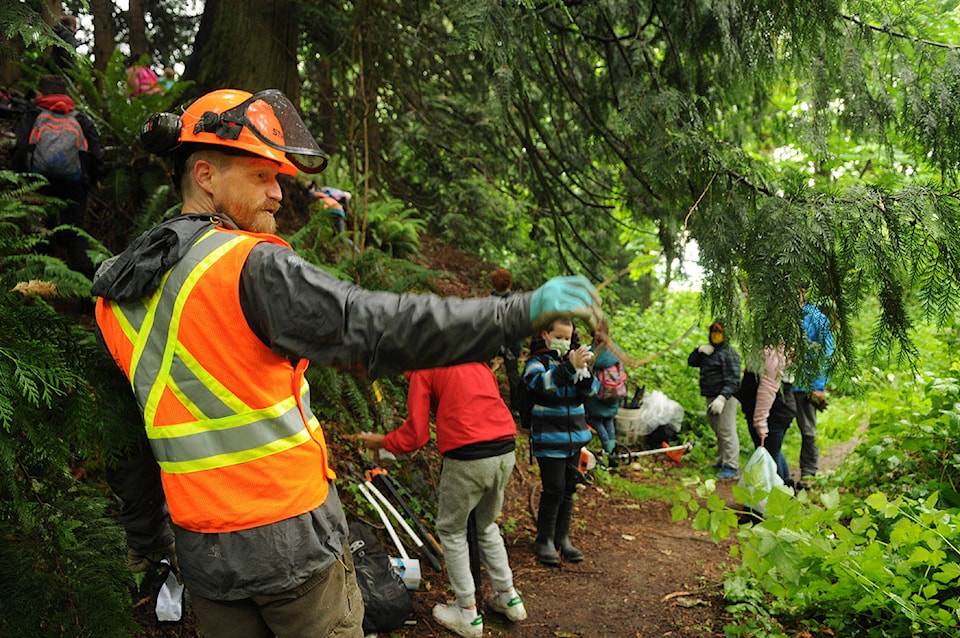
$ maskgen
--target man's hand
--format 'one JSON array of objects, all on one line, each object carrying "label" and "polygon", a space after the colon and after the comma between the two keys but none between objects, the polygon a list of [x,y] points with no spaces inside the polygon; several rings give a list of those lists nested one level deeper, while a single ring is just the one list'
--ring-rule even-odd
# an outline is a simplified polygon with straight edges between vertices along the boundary
[{"label": "man's hand", "polygon": [[715,350],[714,346],[711,344],[704,344],[698,347],[698,351],[704,355],[709,356],[713,354]]},{"label": "man's hand", "polygon": [[178,583],[182,584],[182,580],[174,542],[170,544],[162,547],[143,549],[128,548],[127,559],[126,564],[129,571],[133,573],[139,573],[144,571],[149,567],[154,566],[158,566],[163,558],[167,559],[177,577]]},{"label": "man's hand", "polygon": [[813,390],[809,397],[809,400],[814,406],[817,411],[823,411],[828,407],[829,403],[824,391],[820,390]]},{"label": "man's hand", "polygon": [[603,317],[600,298],[595,288],[586,277],[581,276],[553,277],[534,292],[531,301],[531,322],[535,330],[540,330],[547,326],[555,319],[562,316],[573,316],[586,321],[591,327],[595,327]]},{"label": "man's hand", "polygon": [[719,395],[712,401],[708,407],[709,412],[714,415],[718,415],[722,413],[726,402],[726,397]]},{"label": "man's hand", "polygon": [[386,435],[379,433],[364,432],[354,436],[353,438],[363,443],[371,450],[377,450],[383,448],[383,441]]}]

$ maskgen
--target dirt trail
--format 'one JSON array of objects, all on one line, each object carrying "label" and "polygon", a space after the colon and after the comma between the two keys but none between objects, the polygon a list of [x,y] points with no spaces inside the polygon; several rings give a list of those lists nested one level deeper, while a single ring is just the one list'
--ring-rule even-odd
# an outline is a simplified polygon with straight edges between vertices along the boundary
[{"label": "dirt trail", "polygon": [[[721,637],[728,617],[722,595],[724,575],[737,564],[729,554],[734,538],[715,544],[705,532],[693,531],[689,521],[672,522],[670,504],[658,499],[639,500],[610,494],[594,484],[580,490],[575,507],[573,541],[587,556],[581,564],[563,564],[558,570],[538,564],[531,549],[535,531],[529,495],[539,479],[519,453],[517,470],[508,490],[502,521],[517,588],[523,596],[529,620],[511,626],[494,613],[485,613],[485,636],[508,636],[518,638],[588,638]],[[444,576],[427,573],[430,590],[414,593],[414,623],[394,634],[406,638],[453,636],[432,620],[431,606],[448,598]],[[671,487],[680,478],[671,462],[660,456],[648,457],[621,471],[621,476],[631,481]],[[835,469],[860,441],[856,437],[822,452],[821,470]],[[717,481],[717,494],[733,507],[735,503],[732,494],[733,481]],[[484,581],[485,595],[489,594],[489,583]]]},{"label": "dirt trail", "polygon": [[[581,564],[562,564],[560,568],[544,567],[537,562],[531,548],[536,529],[530,511],[529,494],[538,479],[524,460],[518,459],[518,469],[509,487],[502,520],[516,585],[523,597],[529,616],[527,621],[511,625],[494,613],[485,613],[485,636],[576,638],[581,637],[698,637],[723,635],[723,602],[721,598],[723,574],[733,563],[728,554],[732,539],[715,545],[705,533],[693,531],[689,522],[672,523],[669,504],[659,500],[639,500],[610,494],[596,484],[580,489],[575,507],[573,541],[587,556]],[[431,606],[448,598],[444,576],[427,573],[430,590],[414,593],[415,623],[391,635],[407,637],[452,636],[432,620]],[[621,470],[627,480],[666,485],[676,480],[669,461],[650,456],[630,469]],[[729,500],[730,482],[717,491]],[[489,595],[489,582],[484,582],[484,596]],[[650,465],[656,465],[658,472],[651,472]]]}]

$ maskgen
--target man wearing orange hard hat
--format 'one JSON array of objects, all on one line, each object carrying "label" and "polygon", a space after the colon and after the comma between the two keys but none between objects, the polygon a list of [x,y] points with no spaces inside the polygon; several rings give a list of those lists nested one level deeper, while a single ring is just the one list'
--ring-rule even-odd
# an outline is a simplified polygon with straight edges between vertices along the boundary
[{"label": "man wearing orange hard hat", "polygon": [[[144,424],[176,539],[146,530],[157,518],[139,499],[121,471],[110,481],[125,502],[121,513],[132,558],[144,561],[167,555],[185,584],[205,638],[287,636],[362,636],[363,603],[352,567],[345,516],[339,500],[324,433],[311,408],[309,385],[303,376],[308,364],[365,370],[373,378],[418,369],[491,359],[501,345],[530,335],[534,325],[562,313],[595,322],[601,316],[596,289],[583,277],[555,277],[533,292],[502,299],[466,299],[370,291],[338,279],[300,258],[275,232],[282,196],[277,175],[322,172],[328,160],[289,100],[277,89],[251,93],[226,88],[203,95],[180,114],[155,114],[142,126],[141,141],[150,152],[172,156],[175,180],[183,199],[182,213],[149,230],[100,268],[94,281],[98,335],[130,382],[144,419]],[[147,486],[141,470],[137,490],[157,492],[157,485]]]}]

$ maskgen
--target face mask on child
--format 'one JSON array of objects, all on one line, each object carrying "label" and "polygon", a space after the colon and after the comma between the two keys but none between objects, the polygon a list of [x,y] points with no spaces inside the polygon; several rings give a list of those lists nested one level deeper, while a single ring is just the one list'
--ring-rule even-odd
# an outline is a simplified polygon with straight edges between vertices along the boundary
[{"label": "face mask on child", "polygon": [[558,352],[559,356],[562,357],[566,355],[569,351],[571,346],[571,340],[567,339],[552,339],[550,342],[550,349]]}]

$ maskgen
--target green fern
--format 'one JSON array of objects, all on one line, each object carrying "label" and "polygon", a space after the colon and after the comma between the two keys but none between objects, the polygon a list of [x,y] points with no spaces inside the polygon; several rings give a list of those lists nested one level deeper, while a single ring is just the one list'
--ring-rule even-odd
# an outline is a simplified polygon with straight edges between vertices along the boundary
[{"label": "green fern", "polygon": [[371,203],[366,210],[366,235],[369,244],[393,257],[399,258],[416,254],[419,250],[419,238],[426,226],[426,222],[416,216],[418,211],[408,207],[398,199],[388,198]]},{"label": "green fern", "polygon": [[33,187],[17,176],[2,172],[0,177],[14,186],[0,195],[0,352],[0,560],[5,567],[0,578],[0,635],[60,636],[79,635],[130,636],[130,578],[123,565],[123,531],[105,515],[106,502],[76,483],[66,468],[109,457],[129,441],[139,421],[131,418],[130,406],[134,402],[129,388],[116,385],[117,367],[100,351],[91,333],[77,329],[72,321],[58,314],[43,298],[12,291],[18,283],[40,280],[56,284],[56,296],[89,295],[90,282],[57,259],[32,253],[45,240],[28,223],[43,207],[33,196]]}]

